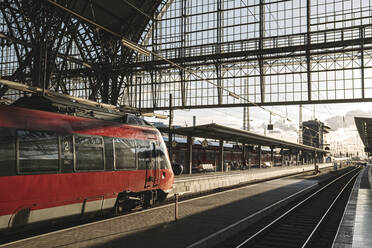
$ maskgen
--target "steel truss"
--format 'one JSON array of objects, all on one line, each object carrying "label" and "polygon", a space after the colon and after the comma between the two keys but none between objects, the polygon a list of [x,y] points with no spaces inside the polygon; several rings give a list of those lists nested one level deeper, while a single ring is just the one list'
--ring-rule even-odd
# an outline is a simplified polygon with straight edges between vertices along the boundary
[{"label": "steel truss", "polygon": [[[150,13],[153,17],[139,36],[132,36],[137,28],[128,21],[126,28],[133,41],[141,43],[159,56],[143,57],[124,47],[119,39],[51,5],[45,0],[0,0],[0,77],[6,79],[115,105],[127,105],[148,110],[169,108],[169,94],[173,94],[173,108],[196,108],[259,105],[273,105],[372,101],[372,1],[351,0],[239,0],[163,0],[154,13]],[[0,86],[0,97],[17,98],[22,93]],[[64,7],[72,9],[83,1],[76,0],[66,1],[58,0]],[[90,1],[85,1],[84,11],[94,16],[95,8]],[[128,8],[140,2],[124,0],[129,3]],[[160,57],[176,63],[184,69],[169,63]],[[143,12],[138,5],[136,9],[138,16]],[[222,89],[228,89],[234,95]]]},{"label": "steel truss", "polygon": [[[62,9],[58,9],[46,0],[0,0],[0,77],[7,80],[21,82],[28,85],[47,89],[96,101],[118,105],[122,96],[127,83],[125,70],[117,71],[118,67],[122,68],[133,60],[133,51],[123,46],[120,40]],[[102,9],[91,1],[82,1],[76,0],[64,1],[57,2],[67,9],[80,8],[82,12],[95,16]],[[127,22],[122,24],[127,35],[137,42],[144,39],[151,26],[151,22],[137,36],[138,28],[129,22],[133,19],[128,18]],[[26,93],[19,92],[0,85],[0,97],[15,99]],[[136,8],[136,12],[141,10],[132,4],[127,8]],[[160,5],[160,8],[167,2],[163,1]],[[124,0],[122,5],[127,4]]]},{"label": "steel truss", "polygon": [[[148,48],[161,56],[187,69],[182,70],[164,60],[154,57],[138,57],[135,63],[130,64],[130,72],[133,76],[131,83],[134,89],[128,91],[126,103],[148,109],[168,109],[169,93],[174,97],[173,107],[180,109],[260,105],[278,105],[320,103],[359,102],[372,100],[372,16],[372,1],[279,0],[229,1],[231,0],[201,1],[176,0],[157,23],[155,30],[156,35],[149,41]],[[242,97],[236,97],[221,88],[227,89]],[[136,98],[130,95],[133,90],[137,92]]]}]

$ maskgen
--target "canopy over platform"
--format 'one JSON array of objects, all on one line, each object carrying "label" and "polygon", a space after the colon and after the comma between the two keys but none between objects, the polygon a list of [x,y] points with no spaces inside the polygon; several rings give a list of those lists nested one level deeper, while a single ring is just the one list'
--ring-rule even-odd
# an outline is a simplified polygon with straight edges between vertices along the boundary
[{"label": "canopy over platform", "polygon": [[296,143],[261,135],[252,132],[216,124],[213,123],[204,125],[189,127],[185,127],[174,129],[174,133],[181,135],[195,137],[214,139],[222,140],[227,141],[233,141],[245,144],[251,144],[292,149],[298,150],[311,151],[319,153],[327,153],[328,151],[321,149]]},{"label": "canopy over platform", "polygon": [[363,143],[365,147],[365,151],[371,153],[372,153],[372,118],[366,117],[354,117],[355,122],[358,132]]}]

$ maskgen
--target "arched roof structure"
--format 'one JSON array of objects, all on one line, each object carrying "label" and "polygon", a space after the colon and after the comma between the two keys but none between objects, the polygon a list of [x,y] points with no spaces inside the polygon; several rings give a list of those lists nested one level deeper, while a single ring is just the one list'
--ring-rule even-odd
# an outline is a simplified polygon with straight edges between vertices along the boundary
[{"label": "arched roof structure", "polygon": [[[3,56],[3,60],[0,66],[0,77],[5,80],[20,82],[32,86],[41,87],[67,94],[118,105],[118,100],[126,86],[125,69],[127,64],[133,62],[135,52],[122,44],[121,40],[125,39],[135,43],[142,43],[154,22],[154,18],[168,2],[164,0],[66,0],[8,0],[0,2],[0,52]],[[9,90],[9,86],[0,86],[0,97],[6,94],[17,99],[18,91]],[[115,69],[121,67],[120,73]]]}]

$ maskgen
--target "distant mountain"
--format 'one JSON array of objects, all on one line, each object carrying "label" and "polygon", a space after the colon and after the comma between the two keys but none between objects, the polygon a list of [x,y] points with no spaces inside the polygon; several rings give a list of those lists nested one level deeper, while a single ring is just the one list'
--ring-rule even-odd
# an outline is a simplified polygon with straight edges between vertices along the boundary
[{"label": "distant mountain", "polygon": [[335,131],[341,128],[346,128],[353,127],[355,126],[354,117],[357,116],[368,116],[372,117],[372,111],[365,112],[361,110],[353,110],[348,112],[343,116],[333,116],[325,120],[325,123],[334,131]]}]

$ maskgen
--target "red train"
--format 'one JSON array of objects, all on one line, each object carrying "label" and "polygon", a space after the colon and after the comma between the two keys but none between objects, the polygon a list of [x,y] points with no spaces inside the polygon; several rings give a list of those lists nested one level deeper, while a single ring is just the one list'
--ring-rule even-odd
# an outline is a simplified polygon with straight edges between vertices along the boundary
[{"label": "red train", "polygon": [[[106,113],[106,120],[83,117],[78,115],[97,115],[94,111],[81,110],[75,102],[73,107],[53,101],[47,97],[32,97],[22,101],[16,106],[0,106],[0,230],[6,230],[34,223],[40,223],[67,217],[82,217],[106,210],[114,210],[118,213],[138,206],[149,207],[156,201],[164,200],[168,192],[172,189],[174,178],[165,144],[158,130],[134,115],[118,115]],[[65,114],[42,111],[49,108],[53,111],[62,109],[75,114]],[[18,106],[36,107],[40,110],[31,109]]]}]

